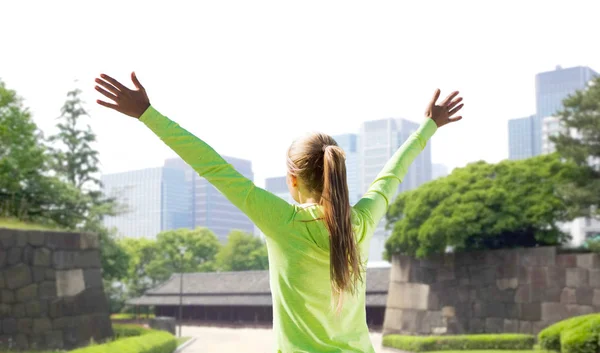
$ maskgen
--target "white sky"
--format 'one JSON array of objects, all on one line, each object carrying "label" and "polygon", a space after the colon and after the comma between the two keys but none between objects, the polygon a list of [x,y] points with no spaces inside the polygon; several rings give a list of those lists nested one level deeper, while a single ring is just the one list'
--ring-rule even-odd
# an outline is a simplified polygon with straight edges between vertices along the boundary
[{"label": "white sky", "polygon": [[507,157],[507,119],[530,115],[535,112],[534,74],[561,66],[586,65],[600,71],[597,16],[600,11],[600,1],[336,1],[99,1],[0,1],[0,19],[3,33],[0,49],[0,78],[24,99],[40,129],[50,134],[69,90],[77,86],[83,90],[92,126],[97,134],[103,172],[108,173],[161,165],[173,153],[139,122],[97,105],[93,79],[102,71],[130,85],[129,74],[134,69],[149,93],[153,106],[212,145],[219,153],[252,160],[258,186],[264,185],[264,178],[285,173],[284,152],[293,138],[307,131],[318,130],[333,134],[357,131],[362,121],[399,116],[419,121],[434,89],[440,87],[443,95],[457,88],[465,98],[464,121],[441,129],[432,140],[432,160],[452,168],[482,159],[494,163]]}]

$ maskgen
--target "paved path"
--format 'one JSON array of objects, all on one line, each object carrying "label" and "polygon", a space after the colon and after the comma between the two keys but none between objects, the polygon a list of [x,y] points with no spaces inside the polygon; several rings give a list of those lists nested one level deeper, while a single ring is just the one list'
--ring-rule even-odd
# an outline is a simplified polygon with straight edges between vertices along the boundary
[{"label": "paved path", "polygon": [[[184,349],[182,353],[270,353],[274,352],[272,329],[231,328],[211,327],[183,326],[182,331],[183,336],[195,337],[196,341]],[[371,333],[371,339],[377,352],[382,353],[395,352],[381,347],[381,333]]]}]

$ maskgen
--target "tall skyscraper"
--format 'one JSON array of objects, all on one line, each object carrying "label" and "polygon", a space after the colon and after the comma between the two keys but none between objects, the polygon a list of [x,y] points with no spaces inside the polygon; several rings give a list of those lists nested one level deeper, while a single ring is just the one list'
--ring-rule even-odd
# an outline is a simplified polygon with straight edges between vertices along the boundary
[{"label": "tall skyscraper", "polygon": [[550,139],[551,137],[556,136],[562,131],[561,127],[560,118],[550,116],[543,119],[542,128],[542,154],[547,154],[555,152],[556,149],[554,143]]},{"label": "tall skyscraper", "polygon": [[536,114],[529,117],[517,119],[509,120],[509,159],[514,160],[529,158],[543,153],[543,123],[545,118],[553,116],[561,109],[564,99],[575,91],[584,89],[593,78],[598,75],[595,71],[588,67],[580,66],[564,69],[557,65],[556,70],[544,72],[537,74],[535,78],[536,88]]},{"label": "tall skyscraper", "polygon": [[[418,129],[419,124],[408,120],[388,118],[389,119],[376,120],[363,123],[360,132],[360,169],[361,193],[365,193],[385,164],[409,136]],[[431,145],[429,141],[425,148],[411,165],[403,181],[398,189],[398,193],[414,189],[424,183],[431,180],[432,174],[431,151]],[[382,260],[385,242],[389,234],[385,229],[386,220],[382,219],[374,234],[370,247],[369,262],[378,262]]]},{"label": "tall skyscraper", "polygon": [[126,213],[112,217],[106,217],[103,224],[110,228],[116,228],[119,236],[136,237],[154,237],[162,231],[180,228],[186,228],[191,226],[188,200],[184,173],[179,170],[161,167],[103,175],[101,179],[105,192],[108,196],[115,197],[119,202],[127,207]]},{"label": "tall skyscraper", "polygon": [[286,176],[282,176],[278,177],[273,177],[265,179],[265,190],[266,190],[285,200],[291,204],[297,204],[293,199],[289,191],[286,180]]},{"label": "tall skyscraper", "polygon": [[[254,233],[254,226],[250,219],[236,207],[217,189],[213,186],[205,179],[201,177],[187,164],[177,157],[165,161],[165,165],[172,168],[176,168],[184,172],[186,183],[186,190],[188,190],[190,197],[191,223],[193,228],[198,227],[206,227],[215,233],[222,242],[225,242],[229,233],[233,230],[240,230],[252,234]],[[232,157],[223,156],[223,158],[239,172],[247,178],[253,181],[254,177],[251,161]]]},{"label": "tall skyscraper", "polygon": [[360,180],[359,165],[358,140],[358,134],[343,134],[341,135],[332,136],[339,146],[345,151],[346,157],[347,178],[349,193],[350,204],[353,205],[359,200],[362,195],[361,192]]},{"label": "tall skyscraper", "polygon": [[588,67],[580,66],[563,69],[558,65],[555,70],[540,73],[536,75],[536,108],[538,116],[543,117],[554,116],[562,107],[562,103],[565,98],[576,91],[584,89],[593,78],[598,75],[595,71]]}]

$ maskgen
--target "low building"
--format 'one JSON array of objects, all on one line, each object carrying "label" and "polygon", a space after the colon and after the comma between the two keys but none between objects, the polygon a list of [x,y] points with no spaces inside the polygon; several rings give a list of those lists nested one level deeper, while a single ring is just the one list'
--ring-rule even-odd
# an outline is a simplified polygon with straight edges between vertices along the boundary
[{"label": "low building", "polygon": [[[223,272],[175,274],[164,283],[145,293],[142,297],[129,300],[127,304],[140,307],[154,307],[155,316],[179,317],[180,289],[181,287],[182,315],[183,321],[199,323],[249,325],[272,325],[272,303],[268,271],[246,271],[244,272]],[[366,305],[367,322],[370,328],[382,328],[388,291],[390,268],[368,268],[366,283]]]}]

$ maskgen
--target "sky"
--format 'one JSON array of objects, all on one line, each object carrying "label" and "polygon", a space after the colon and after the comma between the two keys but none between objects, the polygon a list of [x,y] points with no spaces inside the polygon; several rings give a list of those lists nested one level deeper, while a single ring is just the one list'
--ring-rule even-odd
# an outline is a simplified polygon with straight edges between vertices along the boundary
[{"label": "sky", "polygon": [[174,154],[140,122],[95,104],[101,95],[94,90],[94,78],[105,72],[131,87],[130,72],[135,71],[155,108],[210,144],[221,154],[252,160],[256,183],[264,187],[264,178],[285,174],[285,151],[293,139],[311,130],[333,134],[357,132],[364,121],[393,117],[422,122],[425,107],[437,87],[444,95],[458,89],[464,98],[463,121],[440,128],[431,141],[433,162],[456,168],[478,160],[497,162],[508,157],[508,120],[535,113],[535,73],[582,64],[600,72],[600,49],[598,45],[597,16],[600,11],[600,1],[334,1],[110,1],[0,1],[0,14],[3,30],[0,51],[0,79],[23,98],[37,125],[47,134],[52,133],[68,90],[81,88],[92,128],[97,133],[102,173],[110,173],[158,166]]}]

